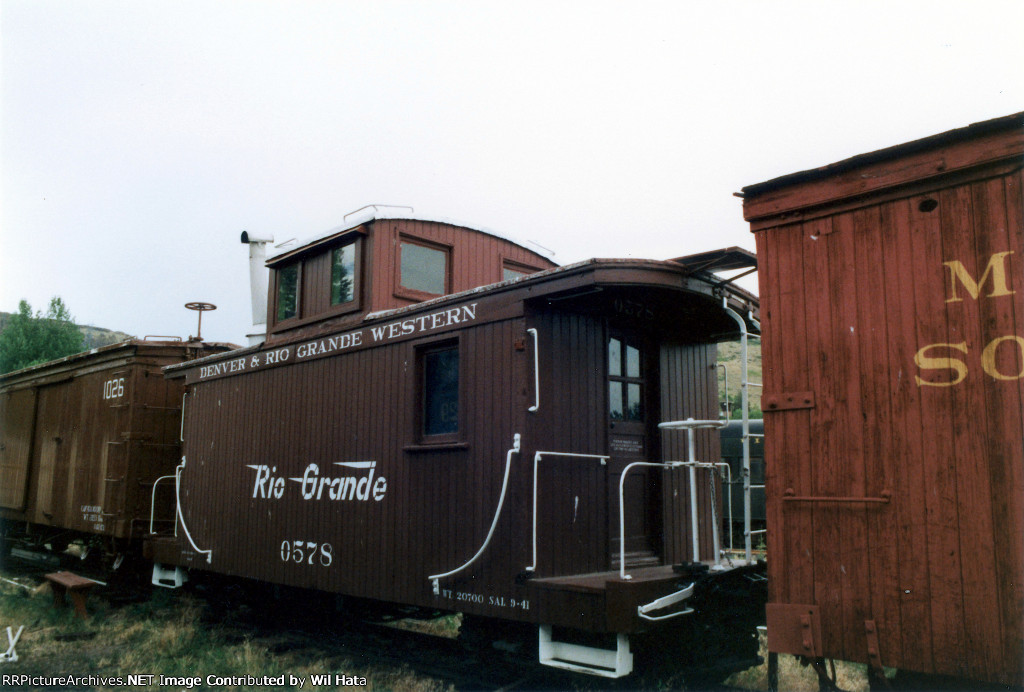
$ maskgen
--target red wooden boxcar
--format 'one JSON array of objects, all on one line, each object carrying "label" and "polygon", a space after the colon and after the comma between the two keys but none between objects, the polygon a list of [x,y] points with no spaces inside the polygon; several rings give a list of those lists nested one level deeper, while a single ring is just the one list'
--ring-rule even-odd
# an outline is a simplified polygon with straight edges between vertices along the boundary
[{"label": "red wooden boxcar", "polygon": [[[713,523],[721,523],[721,482],[703,467],[697,473],[698,547],[692,544],[689,468],[661,462],[688,459],[685,432],[658,432],[659,421],[718,418],[716,341],[730,337],[757,306],[752,297],[681,261],[593,260],[561,268],[513,242],[464,227],[406,219],[373,218],[272,259],[267,344],[166,369],[169,377],[186,381],[184,469],[180,489],[182,525],[176,538],[150,541],[155,561],[361,597],[541,625],[541,658],[547,663],[608,675],[623,675],[632,666],[627,636],[654,626],[652,617],[679,614],[705,566],[679,571],[672,566],[697,558],[714,563]],[[568,644],[551,627],[614,635],[610,649]],[[718,436],[708,429],[696,432],[698,459],[718,462]],[[633,462],[623,487],[625,514],[619,513],[620,479]],[[722,256],[749,262],[753,258],[735,250]],[[724,562],[716,575],[734,573]]]},{"label": "red wooden boxcar", "polygon": [[774,652],[839,658],[923,672],[1020,685],[1024,682],[1024,284],[1024,222],[1022,218],[1022,167],[1024,163],[1024,114],[1013,115],[744,188],[744,213],[756,235],[764,324],[765,419],[770,557],[769,649]]},{"label": "red wooden boxcar", "polygon": [[[184,388],[180,382],[164,380],[161,367],[227,349],[226,345],[189,342],[130,340],[0,376],[0,517],[4,538],[60,550],[72,539],[103,539],[103,548],[122,553],[130,540],[139,538],[149,530],[152,483],[156,478],[173,473],[180,459],[181,402]],[[158,496],[158,519],[170,526],[174,516],[171,490]]]}]

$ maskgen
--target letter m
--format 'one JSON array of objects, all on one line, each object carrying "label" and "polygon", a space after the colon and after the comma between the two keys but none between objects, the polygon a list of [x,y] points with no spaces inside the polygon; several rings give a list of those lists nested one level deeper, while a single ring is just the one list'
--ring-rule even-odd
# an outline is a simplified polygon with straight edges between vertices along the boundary
[{"label": "letter m", "polygon": [[960,261],[949,261],[942,264],[950,269],[950,296],[945,303],[962,301],[957,292],[957,285],[959,281],[973,299],[978,299],[982,287],[991,275],[992,290],[987,297],[997,297],[1011,295],[1015,292],[1010,290],[1007,283],[1006,259],[1014,251],[1006,251],[992,255],[980,279],[976,282]]}]

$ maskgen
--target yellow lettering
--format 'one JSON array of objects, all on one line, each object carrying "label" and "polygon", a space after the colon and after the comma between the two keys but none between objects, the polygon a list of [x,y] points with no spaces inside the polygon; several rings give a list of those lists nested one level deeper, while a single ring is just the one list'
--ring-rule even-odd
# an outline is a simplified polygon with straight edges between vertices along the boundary
[{"label": "yellow lettering", "polygon": [[991,274],[993,284],[992,291],[987,297],[997,297],[1011,295],[1015,292],[1010,290],[1007,283],[1006,258],[1014,251],[1006,251],[992,255],[980,280],[976,282],[961,262],[957,261],[944,262],[943,265],[949,268],[951,284],[951,297],[947,299],[945,303],[962,301],[957,292],[957,282],[961,283],[971,297],[976,300],[980,294],[982,286]]},{"label": "yellow lettering", "polygon": [[[983,370],[994,379],[1006,381],[1011,380],[1018,380],[1024,378],[1024,337],[1013,335],[1007,335],[993,340],[987,345],[982,354],[981,362]],[[1020,365],[1019,370],[1015,375],[1006,375],[998,371],[996,363],[996,351],[999,345],[1005,341],[1015,341],[1020,352],[1020,356],[1017,360]]]},{"label": "yellow lettering", "polygon": [[955,379],[949,382],[932,382],[924,380],[919,376],[915,376],[916,383],[920,386],[949,387],[960,383],[966,378],[968,371],[967,365],[960,359],[948,357],[931,357],[925,354],[929,350],[939,348],[948,348],[967,354],[968,350],[966,341],[955,344],[951,343],[938,343],[927,345],[918,350],[914,357],[915,364],[923,370],[940,369],[949,369],[956,373]]}]

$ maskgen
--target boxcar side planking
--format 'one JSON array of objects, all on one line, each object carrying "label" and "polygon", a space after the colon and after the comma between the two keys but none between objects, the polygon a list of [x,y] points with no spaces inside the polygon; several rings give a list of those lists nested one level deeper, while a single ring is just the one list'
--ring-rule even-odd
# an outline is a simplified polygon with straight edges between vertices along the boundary
[{"label": "boxcar side planking", "polygon": [[[70,541],[80,540],[111,553],[123,554],[149,530],[152,483],[158,478],[172,473],[180,460],[181,403],[184,386],[164,378],[161,367],[228,349],[228,345],[191,342],[129,340],[0,376],[0,515],[5,543],[38,550],[50,546],[48,557],[52,562]],[[169,527],[173,522],[174,501],[170,493],[158,492],[155,519]]]},{"label": "boxcar side planking", "polygon": [[922,672],[1015,685],[1024,684],[1024,306],[1024,227],[1021,192],[1024,163],[1024,114],[1016,114],[745,188],[744,214],[756,236],[764,323],[765,420],[770,557],[769,650],[776,652],[840,658]]}]

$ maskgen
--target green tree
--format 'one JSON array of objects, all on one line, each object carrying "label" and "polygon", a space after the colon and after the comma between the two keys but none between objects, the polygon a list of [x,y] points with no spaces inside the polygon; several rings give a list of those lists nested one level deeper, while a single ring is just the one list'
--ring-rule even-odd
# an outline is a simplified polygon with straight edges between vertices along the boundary
[{"label": "green tree", "polygon": [[[742,396],[740,392],[736,392],[729,395],[730,407],[730,419],[742,419]],[[758,419],[763,417],[763,413],[760,405],[761,400],[759,391],[750,392],[749,411],[749,417],[752,419]]]},{"label": "green tree", "polygon": [[31,307],[27,301],[21,299],[17,314],[11,317],[0,336],[0,374],[42,363],[76,353],[83,349],[83,338],[68,309],[60,297],[52,297],[46,314],[39,311],[33,316]]}]

